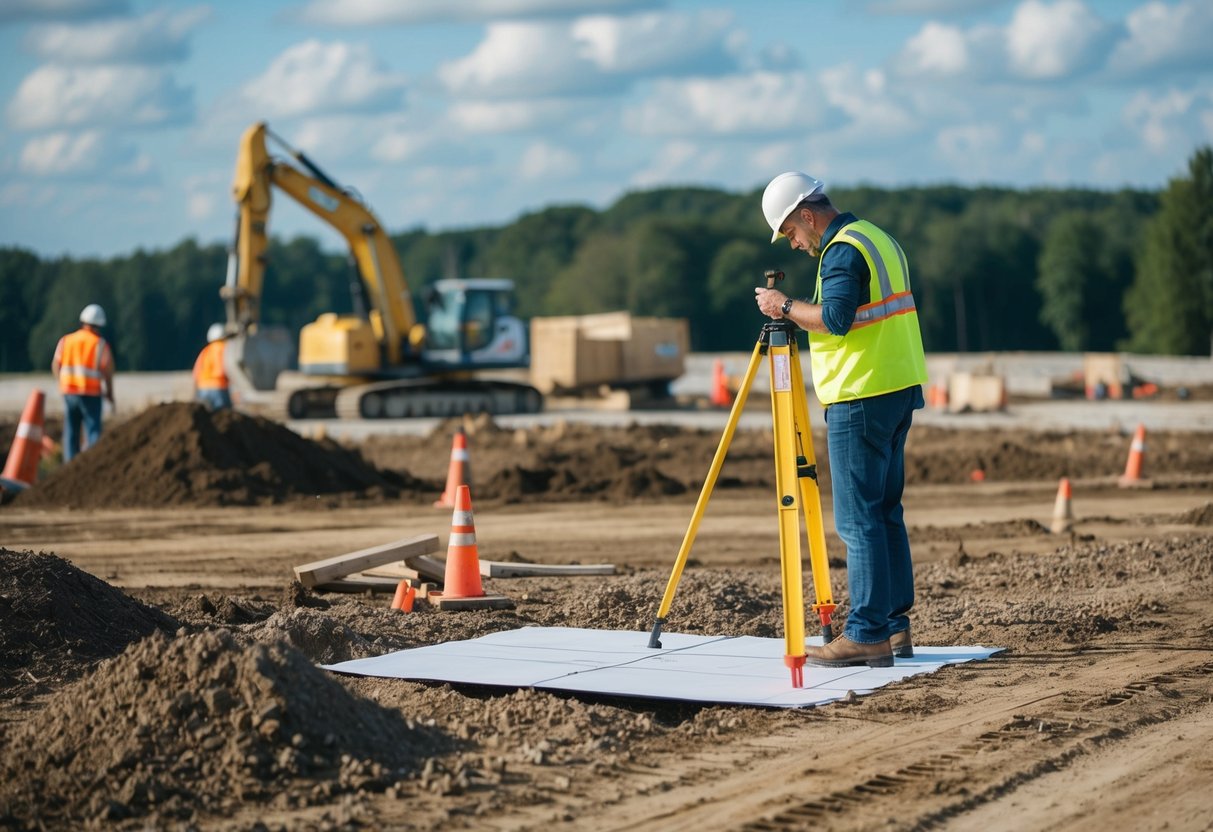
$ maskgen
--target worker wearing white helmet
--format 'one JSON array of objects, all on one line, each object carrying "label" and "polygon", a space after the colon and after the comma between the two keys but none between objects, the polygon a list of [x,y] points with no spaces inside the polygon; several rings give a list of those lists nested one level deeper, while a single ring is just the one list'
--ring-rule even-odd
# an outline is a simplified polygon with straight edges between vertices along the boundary
[{"label": "worker wearing white helmet", "polygon": [[207,329],[207,344],[197,357],[193,369],[193,378],[195,398],[213,411],[231,408],[232,402],[230,395],[229,380],[224,367],[224,356],[226,333],[224,325],[216,322]]},{"label": "worker wearing white helmet", "polygon": [[113,384],[114,364],[112,352],[99,330],[107,324],[106,312],[100,305],[93,303],[85,307],[79,315],[80,329],[62,337],[57,344],[51,366],[52,372],[58,379],[64,402],[63,456],[66,463],[81,451],[81,433],[83,427],[85,447],[93,447],[99,439],[102,431],[102,397],[114,404]]},{"label": "worker wearing white helmet", "polygon": [[762,208],[774,241],[785,236],[793,248],[819,258],[815,284],[808,300],[792,298],[775,289],[756,288],[756,302],[765,316],[788,319],[808,333],[813,385],[825,409],[836,530],[846,545],[850,610],[843,634],[824,647],[806,647],[806,663],[821,666],[891,666],[895,657],[913,657],[909,613],[914,601],[911,553],[903,517],[904,447],[914,410],[923,407],[922,385],[928,377],[906,255],[891,235],[869,222],[833,207],[822,181],[798,171],[775,176],[763,193]]}]

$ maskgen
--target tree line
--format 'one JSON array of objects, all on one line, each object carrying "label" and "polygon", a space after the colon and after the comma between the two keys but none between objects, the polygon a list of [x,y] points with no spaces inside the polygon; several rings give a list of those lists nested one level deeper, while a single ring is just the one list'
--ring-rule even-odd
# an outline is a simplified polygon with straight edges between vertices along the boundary
[{"label": "tree line", "polygon": [[[1159,191],[934,187],[887,189],[860,187],[830,191],[835,205],[884,227],[898,239],[908,256],[927,351],[1065,350],[1208,355],[1213,344],[1213,149],[1203,146],[1189,159],[1187,172]],[[442,277],[510,277],[517,283],[517,312],[524,318],[626,309],[636,315],[689,318],[694,351],[749,350],[762,323],[751,296],[767,268],[786,272],[785,291],[806,298],[814,289],[816,262],[781,242],[772,246],[759,208],[761,191],[739,194],[704,188],[663,188],[627,194],[602,211],[583,206],[557,206],[530,213],[507,225],[432,233],[419,228],[392,235],[410,286],[419,298],[426,283]],[[100,302],[110,316],[107,330],[120,370],[174,370],[191,367],[209,324],[224,319],[219,291],[226,269],[226,246],[186,240],[165,251],[143,251],[107,259],[45,258],[17,247],[0,248],[0,373],[48,368],[57,338],[76,327],[77,315],[87,303]],[[269,250],[261,320],[297,330],[324,311],[350,312],[350,264],[345,254],[327,251],[311,236],[274,240]]]}]

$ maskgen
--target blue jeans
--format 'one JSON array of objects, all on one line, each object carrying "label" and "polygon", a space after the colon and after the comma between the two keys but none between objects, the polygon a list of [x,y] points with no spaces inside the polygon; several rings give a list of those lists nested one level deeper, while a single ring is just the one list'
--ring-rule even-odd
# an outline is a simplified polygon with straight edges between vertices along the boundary
[{"label": "blue jeans", "polygon": [[65,412],[63,442],[63,452],[64,462],[69,461],[80,452],[80,435],[82,422],[88,448],[93,447],[99,439],[102,429],[102,398],[99,396],[64,394]]},{"label": "blue jeans", "polygon": [[233,406],[229,390],[225,389],[211,388],[201,388],[196,391],[196,397],[198,401],[206,406],[209,410],[214,411],[229,409]]},{"label": "blue jeans", "polygon": [[845,624],[845,637],[856,643],[878,643],[909,627],[908,613],[915,600],[910,547],[903,518],[902,497],[904,482],[904,447],[914,410],[924,406],[920,385],[903,390],[863,399],[832,404],[826,410],[827,433],[836,531],[847,547],[847,572],[851,609]]}]

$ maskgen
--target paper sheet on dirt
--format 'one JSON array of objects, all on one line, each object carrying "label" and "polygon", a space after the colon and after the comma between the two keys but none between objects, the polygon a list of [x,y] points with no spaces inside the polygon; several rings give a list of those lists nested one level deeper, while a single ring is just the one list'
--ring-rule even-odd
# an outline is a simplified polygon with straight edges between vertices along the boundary
[{"label": "paper sheet on dirt", "polygon": [[[471,639],[422,647],[324,666],[328,670],[356,675],[509,687],[525,687],[624,696],[774,707],[800,707],[824,704],[845,697],[849,691],[863,695],[887,684],[934,671],[946,665],[985,659],[1002,649],[977,646],[917,647],[913,659],[897,659],[893,668],[804,668],[804,688],[793,689],[784,659],[784,640],[771,638],[712,636],[663,633],[661,649],[649,649],[647,632],[538,627],[529,627]],[[821,637],[811,637],[807,643],[820,645]]]}]

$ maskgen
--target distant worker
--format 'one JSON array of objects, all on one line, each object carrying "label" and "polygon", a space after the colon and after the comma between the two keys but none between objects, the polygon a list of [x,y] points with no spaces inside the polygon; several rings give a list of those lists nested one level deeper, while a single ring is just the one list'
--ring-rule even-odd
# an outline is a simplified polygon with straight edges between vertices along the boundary
[{"label": "distant worker", "polygon": [[894,657],[913,657],[909,612],[915,600],[910,546],[903,517],[904,449],[914,410],[924,407],[922,387],[928,376],[906,256],[894,238],[874,224],[837,210],[826,195],[824,183],[801,172],[786,172],[772,179],[762,197],[762,210],[773,232],[771,242],[786,236],[792,248],[820,258],[812,300],[793,299],[774,289],[756,288],[756,301],[761,312],[772,319],[786,318],[807,332],[813,385],[825,409],[835,526],[846,547],[850,608],[843,634],[823,647],[806,647],[806,663],[819,666],[891,665]]},{"label": "distant worker", "polygon": [[226,334],[223,323],[215,323],[210,326],[207,333],[207,344],[199,354],[193,368],[193,380],[196,399],[204,404],[212,411],[232,408],[229,386],[229,381],[224,368],[224,354]]},{"label": "distant worker", "polygon": [[102,396],[114,405],[113,384],[114,362],[112,352],[107,342],[100,336],[100,328],[107,324],[105,310],[99,304],[88,304],[80,314],[81,329],[60,338],[50,368],[58,378],[65,409],[63,444],[64,462],[69,461],[80,452],[82,423],[87,447],[93,447],[99,439],[102,429]]}]

